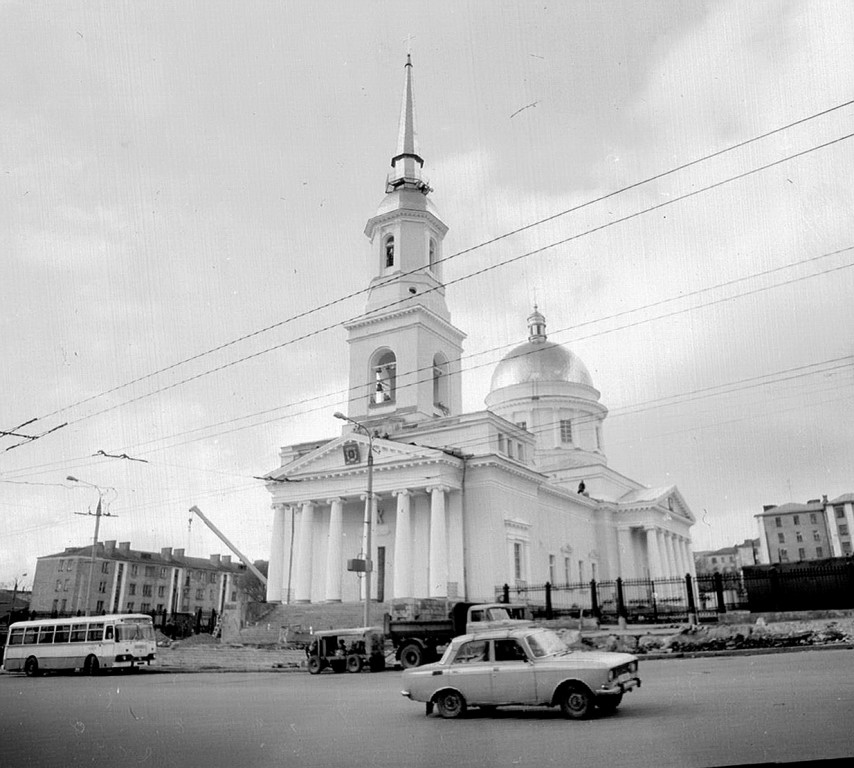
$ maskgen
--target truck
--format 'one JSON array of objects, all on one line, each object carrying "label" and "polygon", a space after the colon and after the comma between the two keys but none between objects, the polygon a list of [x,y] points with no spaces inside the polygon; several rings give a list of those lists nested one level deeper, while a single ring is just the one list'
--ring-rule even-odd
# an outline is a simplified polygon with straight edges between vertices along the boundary
[{"label": "truck", "polygon": [[529,608],[524,604],[496,603],[449,602],[438,598],[397,600],[392,603],[391,612],[384,615],[384,636],[393,644],[396,659],[404,669],[420,666],[438,659],[445,646],[455,637],[482,629],[516,625],[524,626],[531,624]]}]

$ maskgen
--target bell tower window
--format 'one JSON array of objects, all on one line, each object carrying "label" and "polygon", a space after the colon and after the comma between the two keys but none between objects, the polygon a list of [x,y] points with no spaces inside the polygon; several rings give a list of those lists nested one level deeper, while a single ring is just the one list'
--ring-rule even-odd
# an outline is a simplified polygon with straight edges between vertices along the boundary
[{"label": "bell tower window", "polygon": [[396,391],[396,359],[393,352],[387,350],[377,357],[372,368],[372,389],[370,399],[371,405],[380,405],[394,402]]},{"label": "bell tower window", "polygon": [[434,238],[429,238],[428,255],[428,264],[430,269],[434,269],[436,265],[437,257],[437,251],[436,242]]},{"label": "bell tower window", "polygon": [[448,405],[448,380],[447,362],[442,354],[435,354],[433,361],[433,405],[446,416],[450,413]]},{"label": "bell tower window", "polygon": [[395,260],[395,240],[393,235],[388,235],[384,240],[384,263],[386,268],[393,267]]}]

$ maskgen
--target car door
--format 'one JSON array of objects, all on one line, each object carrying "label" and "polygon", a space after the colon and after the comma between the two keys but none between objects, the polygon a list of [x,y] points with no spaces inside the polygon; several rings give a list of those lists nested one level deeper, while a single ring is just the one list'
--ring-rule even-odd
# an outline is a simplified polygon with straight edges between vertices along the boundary
[{"label": "car door", "polygon": [[491,699],[491,664],[489,660],[489,642],[485,640],[471,640],[461,645],[449,666],[447,674],[449,684],[458,689],[469,703],[489,703]]},{"label": "car door", "polygon": [[491,703],[498,704],[506,703],[537,704],[536,683],[533,664],[528,658],[526,650],[516,638],[502,638],[494,641],[491,677],[492,684]]}]

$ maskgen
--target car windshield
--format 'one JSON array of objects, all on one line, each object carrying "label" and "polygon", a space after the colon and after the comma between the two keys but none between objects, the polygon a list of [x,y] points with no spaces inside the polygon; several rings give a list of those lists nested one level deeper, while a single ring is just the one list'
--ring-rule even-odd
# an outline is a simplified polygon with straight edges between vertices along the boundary
[{"label": "car windshield", "polygon": [[566,645],[554,631],[546,629],[542,629],[527,635],[526,639],[534,657],[540,658],[545,656],[562,654],[568,652]]}]

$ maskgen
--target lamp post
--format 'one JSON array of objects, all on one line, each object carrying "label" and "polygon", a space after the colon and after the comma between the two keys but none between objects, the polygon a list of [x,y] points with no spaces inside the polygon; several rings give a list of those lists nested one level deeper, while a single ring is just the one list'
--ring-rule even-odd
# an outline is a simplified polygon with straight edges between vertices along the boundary
[{"label": "lamp post", "polygon": [[372,485],[373,479],[373,434],[364,425],[340,412],[336,412],[332,415],[338,419],[349,422],[366,435],[369,441],[367,460],[367,495],[364,514],[365,536],[365,591],[363,617],[363,626],[370,626],[370,606],[372,583],[372,564],[371,553],[372,543],[373,493]]},{"label": "lamp post", "polygon": [[[98,503],[95,514],[95,525],[92,549],[86,595],[85,610],[88,615],[90,608],[91,590],[94,577],[94,569],[96,558],[100,521],[101,515],[111,516],[109,512],[105,513],[102,511],[103,491],[100,487],[96,485],[69,475],[66,479],[71,482],[77,483],[91,487],[97,490],[99,495]],[[91,515],[92,513],[74,513],[82,515]],[[79,611],[79,597],[77,608]]]}]

